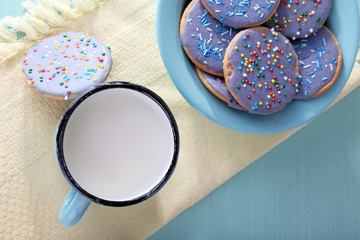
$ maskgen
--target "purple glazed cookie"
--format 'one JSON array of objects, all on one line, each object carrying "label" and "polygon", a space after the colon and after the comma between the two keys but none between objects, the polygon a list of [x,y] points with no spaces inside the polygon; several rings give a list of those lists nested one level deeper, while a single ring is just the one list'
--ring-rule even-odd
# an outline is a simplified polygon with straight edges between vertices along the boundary
[{"label": "purple glazed cookie", "polygon": [[221,77],[214,76],[202,71],[201,69],[197,68],[196,69],[197,73],[200,79],[207,89],[211,92],[217,97],[228,104],[228,106],[229,106],[238,110],[245,111],[245,108],[244,108],[238,103],[236,101],[233,97],[229,91],[229,90],[225,83],[225,79]]},{"label": "purple glazed cookie", "polygon": [[262,115],[267,115],[279,111],[292,101],[296,93],[299,81],[298,76],[298,61],[294,50],[288,39],[281,34],[264,27],[257,27],[241,31],[231,42],[225,55],[224,68],[224,72],[225,80],[230,91],[233,96],[244,108],[252,113]]},{"label": "purple glazed cookie", "polygon": [[299,90],[295,97],[297,99],[308,99],[319,95],[325,92],[334,84],[340,73],[342,65],[342,55],[340,47],[336,37],[332,34],[330,30],[323,26],[319,31],[306,39],[301,39],[291,42],[296,52],[299,59],[299,67],[300,75],[302,76],[299,85]]},{"label": "purple glazed cookie", "polygon": [[112,64],[112,59],[110,49],[101,43],[95,38],[86,33],[79,33],[71,31],[52,37],[41,40],[26,54],[22,71],[26,81],[30,87],[44,96],[58,100],[65,100],[73,98],[91,87],[101,83],[105,81],[110,71]]},{"label": "purple glazed cookie", "polygon": [[200,0],[193,0],[187,7],[184,12],[180,24],[180,36],[182,45],[187,55],[196,66],[204,71],[216,76],[223,76],[223,58],[228,45],[232,39],[238,32],[238,30],[226,26],[217,20],[205,9]]},{"label": "purple glazed cookie", "polygon": [[221,22],[228,26],[239,28],[247,28],[256,26],[260,25],[265,22],[273,15],[277,8],[281,0],[219,0],[201,0],[203,4],[208,11],[212,15]]},{"label": "purple glazed cookie", "polygon": [[332,6],[332,0],[281,0],[280,5],[276,12],[266,24],[267,27],[273,28],[277,31],[282,33],[285,36],[292,39],[299,38],[306,38],[312,34],[317,32],[323,25],[330,13]]}]

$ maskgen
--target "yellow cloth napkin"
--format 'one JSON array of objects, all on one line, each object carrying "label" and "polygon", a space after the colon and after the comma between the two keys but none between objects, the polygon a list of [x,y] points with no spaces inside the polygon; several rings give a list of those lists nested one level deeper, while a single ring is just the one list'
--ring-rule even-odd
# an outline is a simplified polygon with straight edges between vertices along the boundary
[{"label": "yellow cloth napkin", "polygon": [[[71,22],[51,33],[53,35],[67,30],[87,31],[111,47],[114,63],[108,81],[129,81],[144,85],[157,93],[166,101],[173,112],[178,123],[181,139],[181,149],[177,167],[171,179],[160,192],[150,199],[140,204],[124,208],[114,208],[91,204],[81,221],[72,228],[62,227],[57,220],[59,209],[70,187],[58,167],[53,148],[53,138],[57,122],[68,105],[70,101],[57,101],[46,99],[30,90],[25,83],[21,73],[23,52],[0,65],[0,186],[0,239],[145,239],[181,212],[198,201],[221,184],[299,129],[272,135],[252,135],[235,132],[219,126],[203,117],[188,104],[175,88],[164,67],[158,49],[155,28],[155,0],[109,0],[92,12]],[[360,84],[360,69],[357,63],[346,86],[337,100],[346,95]]]}]

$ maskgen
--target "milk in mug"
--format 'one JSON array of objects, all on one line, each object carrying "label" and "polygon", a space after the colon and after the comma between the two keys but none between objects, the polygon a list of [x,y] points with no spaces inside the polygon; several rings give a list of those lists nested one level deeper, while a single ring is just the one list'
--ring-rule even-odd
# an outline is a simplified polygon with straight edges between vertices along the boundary
[{"label": "milk in mug", "polygon": [[150,191],[162,180],[170,166],[174,150],[174,137],[171,125],[167,116],[159,105],[148,96],[137,91],[124,88],[109,88],[92,95],[80,104],[72,114],[65,128],[63,143],[64,158],[69,172],[76,182],[87,192],[102,199],[113,201],[124,201],[136,198]]}]

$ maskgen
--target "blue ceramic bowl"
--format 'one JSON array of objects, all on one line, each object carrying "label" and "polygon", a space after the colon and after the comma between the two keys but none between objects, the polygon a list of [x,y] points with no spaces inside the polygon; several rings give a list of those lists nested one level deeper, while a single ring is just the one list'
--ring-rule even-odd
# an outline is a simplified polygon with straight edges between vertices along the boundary
[{"label": "blue ceramic bowl", "polygon": [[179,91],[183,96],[193,107],[207,118],[224,127],[241,132],[255,134],[267,134],[276,133],[292,129],[302,125],[313,119],[326,109],[335,99],[339,94],[345,85],[350,74],[356,57],[359,38],[359,20],[357,0],[333,0],[333,7],[330,15],[325,25],[334,33],[340,44],[343,55],[343,65],[341,73],[338,79],[331,89],[317,98],[305,101],[301,101],[295,100],[282,110],[274,114],[266,116],[260,116],[238,111],[231,108],[210,93],[203,85],[197,75],[193,64],[187,57],[181,46],[179,32],[179,24],[182,13],[184,9],[189,2],[188,0],[158,0],[156,12],[156,26],[158,43],[161,55],[166,68],[173,82]]}]

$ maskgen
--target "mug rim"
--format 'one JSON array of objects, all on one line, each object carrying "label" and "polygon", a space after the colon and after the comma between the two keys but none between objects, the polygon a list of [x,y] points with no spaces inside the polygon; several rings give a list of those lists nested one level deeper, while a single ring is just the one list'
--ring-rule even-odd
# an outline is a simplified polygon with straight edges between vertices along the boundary
[{"label": "mug rim", "polygon": [[[95,86],[81,94],[74,100],[73,100],[65,111],[61,118],[57,128],[56,139],[56,153],[58,162],[63,174],[72,187],[86,198],[98,204],[116,207],[127,206],[139,203],[149,198],[158,192],[166,183],[170,178],[176,166],[179,152],[180,143],[178,126],[174,117],[170,109],[162,98],[156,94],[156,93],[145,87],[137,84],[128,82],[117,81],[115,82],[108,82]],[[145,95],[159,105],[159,106],[165,114],[171,126],[174,143],[173,155],[172,156],[171,163],[164,177],[152,188],[144,194],[132,199],[119,201],[107,200],[94,195],[82,188],[72,176],[67,166],[64,155],[63,146],[64,135],[67,124],[72,114],[81,103],[91,96],[101,91],[115,88],[123,88],[133,90]]]}]

